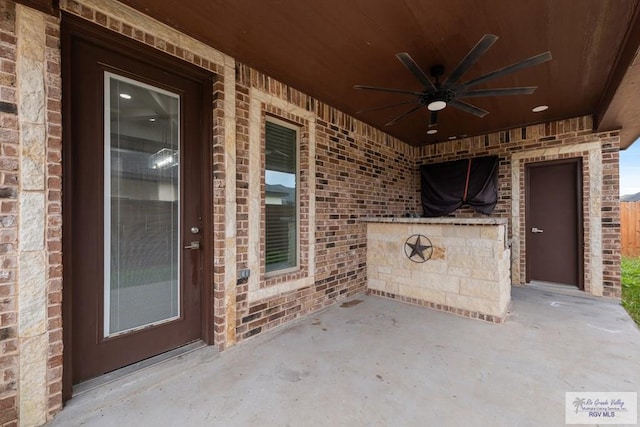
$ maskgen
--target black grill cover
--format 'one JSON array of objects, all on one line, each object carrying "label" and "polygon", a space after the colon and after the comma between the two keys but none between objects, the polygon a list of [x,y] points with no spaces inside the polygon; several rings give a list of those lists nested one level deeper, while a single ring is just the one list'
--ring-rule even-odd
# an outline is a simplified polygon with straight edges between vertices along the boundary
[{"label": "black grill cover", "polygon": [[488,215],[492,212],[497,202],[497,182],[498,156],[489,156],[420,166],[421,176],[421,198],[425,217],[438,217],[447,215],[464,205],[471,206],[477,211]]}]

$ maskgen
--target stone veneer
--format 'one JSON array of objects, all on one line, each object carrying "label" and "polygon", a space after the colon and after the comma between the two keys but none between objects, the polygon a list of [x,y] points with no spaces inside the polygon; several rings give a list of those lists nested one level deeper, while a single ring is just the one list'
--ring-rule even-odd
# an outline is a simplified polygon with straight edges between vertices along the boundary
[{"label": "stone veneer", "polygon": [[62,344],[61,300],[62,278],[61,261],[61,93],[59,35],[59,20],[11,1],[1,0],[0,5],[0,48],[1,54],[0,77],[1,126],[0,165],[0,263],[2,267],[0,278],[0,335],[2,342],[0,361],[3,373],[0,385],[0,425],[13,425],[20,414],[20,423],[26,425],[40,425],[61,408]]},{"label": "stone veneer", "polygon": [[[375,218],[367,220],[367,269],[368,289],[370,293],[424,306],[468,317],[499,323],[505,319],[511,298],[510,253],[506,240],[506,219],[396,218]],[[407,257],[405,245],[407,238],[416,234],[426,236],[433,246],[431,258],[421,263],[412,261]]]},{"label": "stone veneer", "polygon": [[[619,175],[618,165],[619,155],[619,132],[593,132],[593,118],[586,116],[519,128],[491,134],[416,148],[416,165],[493,155],[499,156],[498,187],[498,203],[491,217],[499,217],[509,219],[509,237],[512,241],[512,283],[523,286],[526,282],[525,183],[524,168],[528,163],[577,158],[582,159],[583,232],[584,290],[591,295],[621,297],[620,274]],[[469,209],[460,209],[451,216],[457,217],[485,217]]]},{"label": "stone veneer", "polygon": [[[519,246],[515,283],[524,282],[524,246],[514,227],[524,230],[511,217],[524,215],[510,201],[523,199],[523,181],[511,165],[556,158],[583,157],[585,180],[585,258],[592,262],[585,272],[585,283],[590,293],[620,296],[619,259],[619,227],[617,167],[619,139],[617,132],[593,133],[591,118],[583,117],[418,148],[414,148],[242,64],[212,48],[114,0],[60,0],[60,9],[146,46],[210,71],[214,82],[212,129],[213,208],[214,270],[210,282],[214,294],[204,316],[213,326],[213,336],[204,338],[222,349],[366,289],[366,227],[361,217],[400,216],[419,207],[419,164],[497,153],[501,157],[499,201],[495,216],[508,218],[515,251]],[[36,425],[52,417],[62,406],[62,345],[61,116],[59,20],[8,0],[0,0],[0,239],[0,425]],[[264,155],[257,156],[256,123],[271,114],[307,127],[308,158],[303,165],[308,202],[306,243],[307,263],[297,275],[265,279],[260,259],[262,241],[255,238],[256,217],[261,216],[263,193],[261,173]],[[237,269],[251,268],[253,282],[237,279]],[[463,209],[456,216],[474,216]],[[572,147],[570,153],[558,146]],[[259,179],[260,195],[255,193]],[[520,180],[518,188],[511,181]]]}]

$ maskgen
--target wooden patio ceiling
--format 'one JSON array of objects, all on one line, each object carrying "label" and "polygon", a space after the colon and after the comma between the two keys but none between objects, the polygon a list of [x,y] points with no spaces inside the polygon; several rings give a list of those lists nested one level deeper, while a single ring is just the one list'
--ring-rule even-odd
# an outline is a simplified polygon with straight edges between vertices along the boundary
[{"label": "wooden patio ceiling", "polygon": [[[281,81],[413,145],[429,144],[455,137],[478,135],[524,125],[589,114],[594,114],[597,130],[622,129],[622,146],[629,146],[640,134],[640,60],[637,55],[640,44],[639,0],[454,0],[438,1],[416,0],[181,0],[121,0],[127,4]],[[465,100],[489,112],[483,119],[448,106],[439,113],[436,135],[428,135],[429,113],[424,107],[390,126],[385,124],[412,106],[406,105],[357,114],[361,110],[414,99],[406,95],[352,89],[357,84],[421,91],[423,87],[394,55],[407,51],[427,73],[432,65],[443,64],[444,79],[484,34],[494,34],[500,38],[460,79],[466,81],[545,51],[551,51],[553,60],[477,85],[474,90],[520,86],[538,86],[532,95],[472,98]],[[548,104],[549,109],[540,113],[532,113],[532,107]],[[30,0],[31,3],[56,3],[43,0]]]}]

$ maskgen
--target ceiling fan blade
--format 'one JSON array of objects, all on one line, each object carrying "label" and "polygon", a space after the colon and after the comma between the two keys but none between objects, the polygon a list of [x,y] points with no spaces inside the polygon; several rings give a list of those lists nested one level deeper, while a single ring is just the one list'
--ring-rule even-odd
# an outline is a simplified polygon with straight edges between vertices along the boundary
[{"label": "ceiling fan blade", "polygon": [[446,105],[451,106],[481,118],[490,113],[485,110],[467,103],[462,101],[452,100]]},{"label": "ceiling fan blade", "polygon": [[513,88],[504,88],[490,89],[476,90],[468,91],[456,96],[457,99],[478,97],[493,96],[518,95],[526,95],[534,93],[537,87],[515,87]]},{"label": "ceiling fan blade", "polygon": [[411,57],[407,52],[397,53],[396,57],[403,63],[403,64],[422,84],[426,88],[432,90],[436,90],[436,88],[424,71],[423,71]]},{"label": "ceiling fan blade", "polygon": [[485,34],[453,70],[447,78],[443,85],[446,87],[450,87],[457,83],[462,76],[495,42],[498,38],[497,36],[490,34]]},{"label": "ceiling fan blade", "polygon": [[407,111],[394,118],[394,119],[389,122],[384,125],[386,126],[391,126],[406,116],[416,111],[421,108],[422,108],[422,105],[419,105]]},{"label": "ceiling fan blade", "polygon": [[438,113],[437,111],[431,111],[430,114],[430,119],[429,126],[430,128],[436,126],[437,123]]},{"label": "ceiling fan blade", "polygon": [[406,90],[389,88],[376,87],[372,86],[358,85],[354,85],[352,88],[362,90],[368,90],[386,92],[406,94],[420,96],[424,94],[422,92]]},{"label": "ceiling fan blade", "polygon": [[516,63],[502,68],[468,81],[462,84],[463,87],[467,88],[510,73],[542,63],[546,62],[552,59],[551,53],[547,51]]},{"label": "ceiling fan blade", "polygon": [[402,102],[391,104],[389,104],[372,108],[360,110],[356,112],[356,114],[360,114],[373,111],[376,111],[401,105],[412,104],[413,104],[417,101],[404,101],[406,102]]}]

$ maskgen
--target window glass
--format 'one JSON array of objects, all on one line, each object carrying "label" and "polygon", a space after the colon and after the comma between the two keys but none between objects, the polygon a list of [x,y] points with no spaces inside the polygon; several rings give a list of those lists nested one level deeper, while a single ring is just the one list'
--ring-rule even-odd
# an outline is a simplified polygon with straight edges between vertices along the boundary
[{"label": "window glass", "polygon": [[298,181],[297,165],[298,161],[298,133],[296,129],[288,125],[267,121],[266,126],[265,161],[265,205],[266,273],[295,268],[298,264],[298,199],[297,195]]},{"label": "window glass", "polygon": [[180,203],[179,160],[180,134],[180,95],[106,72],[105,77],[105,212],[104,231],[105,243],[104,336],[110,336],[177,319],[180,315],[180,226],[179,209]]}]

